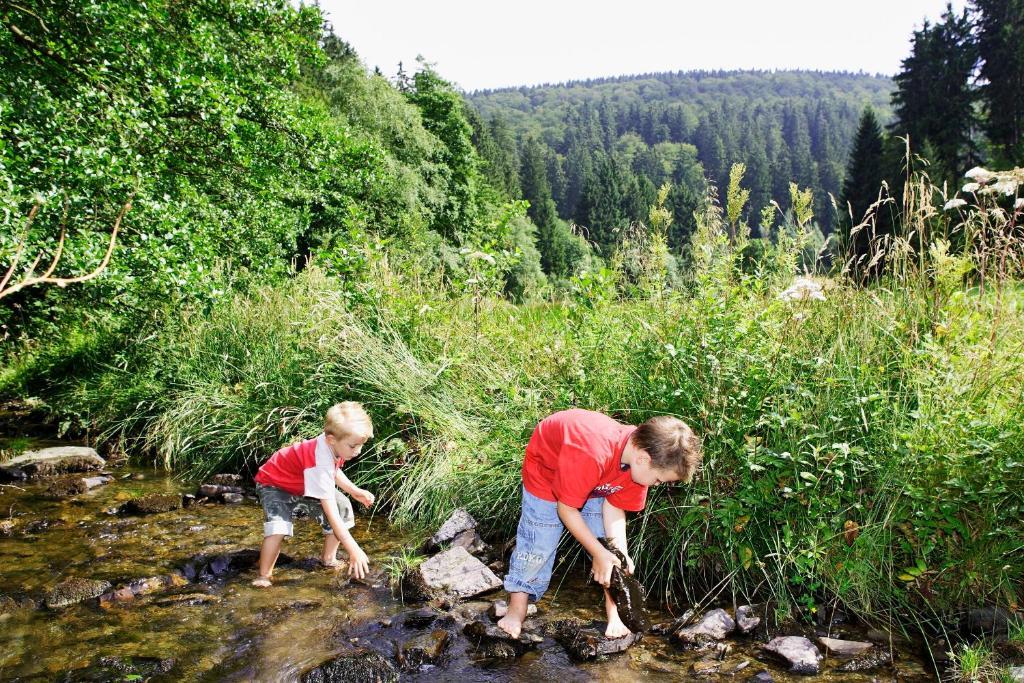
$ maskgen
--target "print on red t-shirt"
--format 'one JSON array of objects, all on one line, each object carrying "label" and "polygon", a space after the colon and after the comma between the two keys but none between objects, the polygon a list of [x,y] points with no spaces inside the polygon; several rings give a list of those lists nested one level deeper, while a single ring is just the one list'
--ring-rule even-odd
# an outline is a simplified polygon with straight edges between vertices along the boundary
[{"label": "print on red t-shirt", "polygon": [[538,424],[527,446],[522,470],[524,486],[532,495],[553,502],[559,501],[580,509],[589,498],[606,497],[612,505],[627,511],[638,511],[643,509],[646,499],[647,488],[633,482],[629,471],[620,469],[620,459],[628,439],[636,427],[622,424],[601,413],[578,409],[572,409],[553,414]]}]

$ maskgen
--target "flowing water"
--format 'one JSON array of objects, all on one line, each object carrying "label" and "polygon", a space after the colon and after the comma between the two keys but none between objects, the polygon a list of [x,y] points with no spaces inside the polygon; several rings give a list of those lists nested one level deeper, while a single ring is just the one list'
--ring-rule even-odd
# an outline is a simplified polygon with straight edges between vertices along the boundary
[{"label": "flowing water", "polygon": [[[271,590],[251,587],[252,570],[209,583],[196,583],[140,597],[121,606],[103,609],[93,600],[58,610],[8,603],[0,613],[0,680],[112,680],[94,672],[101,657],[173,659],[171,670],[150,680],[296,680],[306,670],[355,645],[372,648],[391,658],[410,632],[386,624],[386,618],[407,609],[393,596],[382,573],[369,585],[351,583],[343,576],[301,560],[318,557],[322,538],[318,525],[309,520],[297,520],[295,537],[287,540],[283,551],[300,561],[278,569]],[[262,514],[253,500],[239,505],[203,505],[142,517],[122,517],[108,511],[141,494],[193,492],[195,488],[158,471],[122,467],[113,471],[115,481],[69,500],[46,500],[44,482],[0,487],[0,519],[8,521],[8,535],[0,536],[0,597],[40,600],[52,586],[69,577],[104,579],[117,586],[135,578],[166,574],[182,566],[191,556],[260,547]],[[628,652],[576,666],[559,645],[547,637],[539,649],[516,660],[487,661],[476,657],[474,647],[453,628],[455,636],[445,666],[402,673],[402,680],[517,681],[665,681],[694,679],[693,664],[708,654],[684,650],[661,637],[649,636]],[[541,604],[540,620],[567,618],[599,619],[600,592],[583,581],[582,572],[570,572]],[[354,535],[378,568],[416,542],[383,521],[359,512]],[[817,681],[932,680],[921,661],[907,653],[897,653],[896,664],[865,675],[829,673],[839,662],[828,659]],[[776,681],[802,680],[760,655],[757,641],[734,640],[730,659],[748,659],[751,664],[734,676],[709,676],[705,680],[746,680],[758,671],[769,670]],[[203,604],[167,604],[168,594],[202,594]],[[140,680],[139,675],[129,673],[115,680]],[[654,614],[654,621],[669,619],[668,614]],[[475,602],[468,607],[482,609],[485,603]]]}]

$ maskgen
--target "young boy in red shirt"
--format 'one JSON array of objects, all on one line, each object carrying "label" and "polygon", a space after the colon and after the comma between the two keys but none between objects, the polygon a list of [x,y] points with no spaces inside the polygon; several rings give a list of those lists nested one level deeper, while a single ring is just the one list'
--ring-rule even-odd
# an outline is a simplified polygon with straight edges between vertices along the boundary
[{"label": "young boy in red shirt", "polygon": [[265,514],[264,537],[260,552],[259,575],[252,583],[258,587],[269,587],[274,566],[279,555],[284,537],[292,535],[294,512],[301,508],[320,523],[325,535],[321,561],[324,566],[335,567],[339,564],[336,555],[339,546],[344,546],[349,558],[349,575],[362,579],[368,570],[368,558],[349,531],[355,524],[352,506],[347,497],[337,490],[336,486],[366,506],[372,505],[375,499],[371,493],[354,485],[340,469],[344,463],[358,456],[364,443],[373,435],[372,422],[359,403],[343,402],[333,406],[327,411],[323,433],[316,437],[278,450],[259,470],[255,478],[258,494]]},{"label": "young boy in red shirt", "polygon": [[643,510],[648,487],[666,482],[691,480],[702,458],[701,441],[683,421],[667,416],[654,417],[637,427],[622,424],[598,412],[576,409],[555,413],[538,424],[527,446],[523,466],[523,501],[516,542],[504,585],[509,594],[508,612],[497,624],[515,638],[519,635],[530,600],[538,601],[549,585],[558,543],[564,526],[592,557],[593,578],[605,588],[606,636],[615,639],[629,634],[607,589],[614,566],[621,566],[620,560],[597,540],[605,537],[624,554],[628,566],[621,568],[629,574],[635,569],[627,548],[625,512]]}]

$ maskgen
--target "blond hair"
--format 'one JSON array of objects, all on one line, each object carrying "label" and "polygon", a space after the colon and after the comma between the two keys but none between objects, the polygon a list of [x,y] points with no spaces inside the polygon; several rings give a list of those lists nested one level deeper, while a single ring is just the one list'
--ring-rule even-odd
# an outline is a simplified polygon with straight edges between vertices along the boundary
[{"label": "blond hair", "polygon": [[368,439],[373,436],[373,427],[371,419],[360,403],[352,401],[346,401],[334,405],[329,408],[325,416],[324,427],[324,432],[340,439],[353,436],[361,438]]},{"label": "blond hair", "polygon": [[650,419],[639,426],[631,437],[633,445],[649,454],[653,466],[659,469],[674,471],[679,475],[680,481],[689,482],[698,468],[703,458],[703,450],[701,440],[684,421],[668,416],[658,416]]}]

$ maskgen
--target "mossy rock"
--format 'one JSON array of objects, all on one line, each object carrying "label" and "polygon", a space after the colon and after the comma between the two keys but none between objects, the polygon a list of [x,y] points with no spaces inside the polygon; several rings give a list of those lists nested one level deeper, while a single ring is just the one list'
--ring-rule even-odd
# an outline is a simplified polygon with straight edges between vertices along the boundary
[{"label": "mossy rock", "polygon": [[51,609],[57,609],[98,597],[112,588],[112,584],[107,581],[78,578],[69,578],[56,586],[48,593],[45,599],[46,606]]},{"label": "mossy rock", "polygon": [[133,515],[144,515],[161,513],[176,510],[182,508],[182,497],[178,494],[148,494],[124,503],[119,510],[120,514]]},{"label": "mossy rock", "polygon": [[392,663],[378,652],[366,649],[359,649],[346,653],[307,672],[301,678],[302,683],[397,683],[399,679],[398,671]]}]

